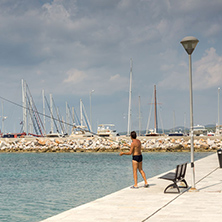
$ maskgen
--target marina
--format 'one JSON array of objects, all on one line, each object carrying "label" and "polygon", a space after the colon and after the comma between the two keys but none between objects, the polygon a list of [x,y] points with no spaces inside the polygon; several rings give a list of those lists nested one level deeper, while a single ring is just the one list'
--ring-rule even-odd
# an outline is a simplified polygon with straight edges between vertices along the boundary
[{"label": "marina", "polygon": [[[42,113],[38,110],[28,85],[25,80],[21,79],[22,93],[22,106],[12,101],[5,99],[6,101],[22,108],[22,121],[20,122],[21,128],[20,132],[4,132],[5,125],[4,121],[8,118],[4,114],[3,99],[2,102],[2,130],[0,133],[1,138],[23,138],[32,137],[55,138],[70,137],[74,138],[83,137],[93,137],[94,135],[100,137],[116,137],[120,135],[124,135],[129,136],[132,123],[131,119],[132,111],[131,103],[132,83],[132,58],[130,61],[130,82],[129,97],[128,120],[127,132],[119,133],[116,129],[115,124],[111,123],[107,124],[97,124],[97,132],[93,132],[91,122],[91,107],[90,110],[90,121],[89,119],[84,105],[82,99],[80,99],[79,106],[79,114],[77,113],[76,108],[69,106],[68,102],[65,103],[65,118],[61,114],[59,108],[56,104],[52,94],[49,94],[49,98],[48,100],[43,89],[42,92]],[[173,128],[168,130],[164,129],[162,119],[159,111],[157,107],[158,106],[156,85],[154,85],[154,90],[146,129],[142,134],[141,131],[141,111],[139,111],[139,128],[138,135],[143,136],[163,138],[167,135],[171,137],[181,137],[186,136],[189,129],[184,127],[184,131],[179,127],[177,132],[175,129],[175,111],[174,114],[174,119]],[[220,126],[214,125],[209,129],[202,125],[193,126],[193,136],[221,136],[220,130]],[[152,106],[154,107],[154,130],[149,127],[151,118]],[[160,122],[162,126],[162,130],[159,129],[158,122]],[[139,97],[139,110],[141,105],[140,96]],[[46,108],[48,108],[48,114],[46,114]],[[47,126],[46,122],[50,123]]]}]

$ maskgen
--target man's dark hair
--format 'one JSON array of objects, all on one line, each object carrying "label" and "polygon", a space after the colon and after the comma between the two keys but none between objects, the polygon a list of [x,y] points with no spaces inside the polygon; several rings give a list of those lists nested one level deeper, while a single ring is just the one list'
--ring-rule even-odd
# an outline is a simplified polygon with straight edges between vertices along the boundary
[{"label": "man's dark hair", "polygon": [[130,135],[132,139],[136,139],[137,136],[135,131],[132,131],[130,134]]}]

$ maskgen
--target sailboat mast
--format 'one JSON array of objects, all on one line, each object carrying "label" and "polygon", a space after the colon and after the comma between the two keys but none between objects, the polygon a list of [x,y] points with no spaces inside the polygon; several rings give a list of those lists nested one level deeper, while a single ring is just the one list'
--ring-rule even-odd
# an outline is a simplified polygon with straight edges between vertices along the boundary
[{"label": "sailboat mast", "polygon": [[4,106],[3,101],[1,101],[2,103],[2,134],[4,134],[4,111],[3,106],[3,104]]},{"label": "sailboat mast", "polygon": [[220,127],[219,128],[220,122],[220,114],[219,116],[220,112],[220,102],[219,104],[220,100],[220,87],[218,87],[218,130]]},{"label": "sailboat mast", "polygon": [[42,90],[42,94],[43,106],[43,123],[44,131],[44,135],[46,135],[46,125],[45,112],[45,94],[44,90]]},{"label": "sailboat mast", "polygon": [[184,133],[185,135],[186,122],[186,111],[184,114]]},{"label": "sailboat mast", "polygon": [[67,130],[66,131],[68,134],[69,136],[70,132],[70,127],[69,123],[70,125],[69,111],[68,107],[68,103],[66,100],[66,123],[68,123],[67,126]]},{"label": "sailboat mast", "polygon": [[173,132],[175,132],[175,111],[173,111]]},{"label": "sailboat mast", "polygon": [[154,129],[155,127],[154,131],[155,129],[155,133],[158,133],[158,129],[157,116],[157,107],[156,92],[156,85],[154,85],[154,100],[155,114],[155,124]]},{"label": "sailboat mast", "polygon": [[131,104],[132,88],[132,68],[133,62],[131,58],[130,60],[130,79],[129,94],[129,100],[128,115],[128,124],[127,135],[130,135],[131,125]]},{"label": "sailboat mast", "polygon": [[81,126],[83,126],[83,118],[82,105],[82,99],[80,99],[80,116]]},{"label": "sailboat mast", "polygon": [[52,94],[50,94],[50,106],[51,120],[51,133],[53,133],[53,107]]},{"label": "sailboat mast", "polygon": [[27,123],[26,121],[27,117],[26,102],[26,83],[22,78],[21,82],[22,80],[22,99],[23,115],[23,132],[27,132]]},{"label": "sailboat mast", "polygon": [[29,116],[29,120],[28,118],[29,122],[28,124],[29,128],[29,133],[33,134],[31,133],[33,133],[33,123],[32,119],[33,115],[33,103],[32,98],[29,99],[30,101],[27,108],[28,108],[29,114],[28,112]]},{"label": "sailboat mast", "polygon": [[139,97],[139,135],[140,137],[141,129],[141,117],[140,104],[141,106],[140,95]]},{"label": "sailboat mast", "polygon": [[75,114],[74,107],[72,107],[72,116],[73,122],[72,129],[72,133],[74,133],[75,119]]},{"label": "sailboat mast", "polygon": [[72,107],[72,113],[73,125],[75,124],[75,114],[74,107]]}]

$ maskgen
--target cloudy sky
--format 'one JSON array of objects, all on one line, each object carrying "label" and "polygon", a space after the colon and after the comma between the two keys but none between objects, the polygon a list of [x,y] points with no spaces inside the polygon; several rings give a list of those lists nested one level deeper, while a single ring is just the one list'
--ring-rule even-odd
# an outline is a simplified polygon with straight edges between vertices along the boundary
[{"label": "cloudy sky", "polygon": [[[51,92],[56,104],[60,108],[61,115],[65,116],[65,102],[67,101],[70,107],[75,107],[79,114],[79,100],[82,99],[89,117],[90,104],[89,94],[91,90],[96,90],[92,94],[92,122],[94,132],[98,123],[114,123],[118,131],[127,131],[128,97],[130,69],[130,57],[133,61],[132,108],[132,129],[138,129],[139,121],[139,95],[141,99],[142,130],[146,128],[152,100],[154,84],[157,88],[157,93],[160,127],[167,129],[172,128],[174,120],[176,126],[189,126],[189,81],[188,56],[180,43],[185,36],[194,36],[200,41],[192,55],[193,71],[194,124],[216,124],[218,120],[218,87],[222,87],[222,46],[221,42],[222,30],[222,0],[157,0],[24,0],[0,0],[0,96],[17,103],[21,104],[21,79],[26,80],[39,111],[42,112],[41,92],[44,88],[47,98]],[[22,114],[21,108],[4,101],[5,131],[19,131]],[[153,128],[153,112],[151,116],[150,128]]]}]

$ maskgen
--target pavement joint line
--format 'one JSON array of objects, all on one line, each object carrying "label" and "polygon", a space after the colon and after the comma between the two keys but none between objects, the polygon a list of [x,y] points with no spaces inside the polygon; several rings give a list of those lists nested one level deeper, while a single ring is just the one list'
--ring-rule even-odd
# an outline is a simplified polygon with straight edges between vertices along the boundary
[{"label": "pavement joint line", "polygon": [[149,219],[157,213],[167,206],[182,195],[191,188],[191,186],[187,188],[179,194],[174,198],[168,202],[163,206],[161,207],[153,213],[143,220],[141,221],[143,222],[147,221]]},{"label": "pavement joint line", "polygon": [[[170,201],[160,208],[153,213],[143,220],[141,221],[143,222],[147,221],[149,219],[157,213],[167,206],[182,195],[191,188],[191,186],[189,187],[183,191],[178,195]],[[220,168],[218,167],[216,168],[212,171],[200,179],[194,184],[196,184],[200,182],[214,172],[218,169]]]},{"label": "pavement joint line", "polygon": [[198,183],[207,177],[214,172],[220,168],[218,167],[216,168],[212,171],[206,175],[198,181],[194,184],[197,184]]}]

